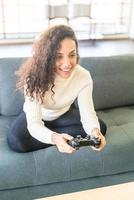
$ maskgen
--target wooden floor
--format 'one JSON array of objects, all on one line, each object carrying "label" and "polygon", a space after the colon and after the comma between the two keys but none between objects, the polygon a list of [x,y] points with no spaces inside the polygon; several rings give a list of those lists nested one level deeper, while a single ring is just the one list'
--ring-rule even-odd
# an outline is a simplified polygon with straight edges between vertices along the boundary
[{"label": "wooden floor", "polygon": [[[130,40],[124,39],[126,40],[107,40],[91,41],[80,41],[79,44],[79,52],[81,57],[84,56],[107,56],[114,55],[134,53],[134,40]],[[5,45],[0,45],[0,57],[26,57],[31,55],[32,46],[31,44],[11,45],[12,44],[8,45],[7,44]]]},{"label": "wooden floor", "polygon": [[134,199],[134,182],[128,182],[130,183],[125,183],[117,185],[115,185],[99,188],[87,190],[79,192],[72,193],[61,195],[55,196],[39,199],[37,200],[129,200]]}]

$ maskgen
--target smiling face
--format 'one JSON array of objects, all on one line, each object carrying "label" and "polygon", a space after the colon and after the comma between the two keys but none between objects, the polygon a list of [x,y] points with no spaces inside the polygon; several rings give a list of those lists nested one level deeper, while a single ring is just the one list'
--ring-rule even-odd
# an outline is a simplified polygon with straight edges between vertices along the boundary
[{"label": "smiling face", "polygon": [[57,53],[56,60],[56,73],[63,78],[67,79],[68,78],[69,78],[74,68],[77,63],[77,52],[76,45],[75,41],[69,38],[65,38],[61,43],[60,48]]}]

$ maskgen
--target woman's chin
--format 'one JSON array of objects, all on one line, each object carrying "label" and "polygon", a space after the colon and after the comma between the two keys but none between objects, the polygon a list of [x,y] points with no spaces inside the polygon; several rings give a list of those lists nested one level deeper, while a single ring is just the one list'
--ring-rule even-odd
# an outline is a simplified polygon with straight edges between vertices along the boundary
[{"label": "woman's chin", "polygon": [[69,72],[61,72],[57,74],[62,78],[66,79],[70,77],[72,72],[73,71]]}]

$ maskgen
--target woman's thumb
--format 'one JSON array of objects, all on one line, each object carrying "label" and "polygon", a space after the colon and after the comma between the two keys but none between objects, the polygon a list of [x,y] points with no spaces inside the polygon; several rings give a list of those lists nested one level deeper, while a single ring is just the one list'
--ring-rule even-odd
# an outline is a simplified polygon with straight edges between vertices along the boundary
[{"label": "woman's thumb", "polygon": [[67,140],[72,140],[74,138],[72,136],[67,134],[63,134],[63,137]]}]

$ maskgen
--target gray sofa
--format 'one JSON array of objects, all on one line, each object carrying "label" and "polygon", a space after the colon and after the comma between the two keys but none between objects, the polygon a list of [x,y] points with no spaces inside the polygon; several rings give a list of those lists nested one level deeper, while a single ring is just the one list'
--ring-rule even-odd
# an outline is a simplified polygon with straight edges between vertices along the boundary
[{"label": "gray sofa", "polygon": [[23,100],[24,102],[23,96],[19,92],[15,90],[16,79],[14,72],[21,64],[25,60],[22,58],[6,58],[0,59],[0,200],[27,200],[60,194],[88,189],[132,181],[134,181],[134,55],[120,55],[122,56],[100,57],[95,57],[81,58],[80,63],[91,72],[92,77],[94,81],[94,87],[93,96],[98,116],[106,122],[108,128],[106,137],[107,145],[103,151],[97,152],[88,147],[83,147],[75,153],[70,155],[59,153],[55,146],[29,153],[18,153],[14,152],[8,147],[6,139],[7,132],[12,122],[22,110]]}]

